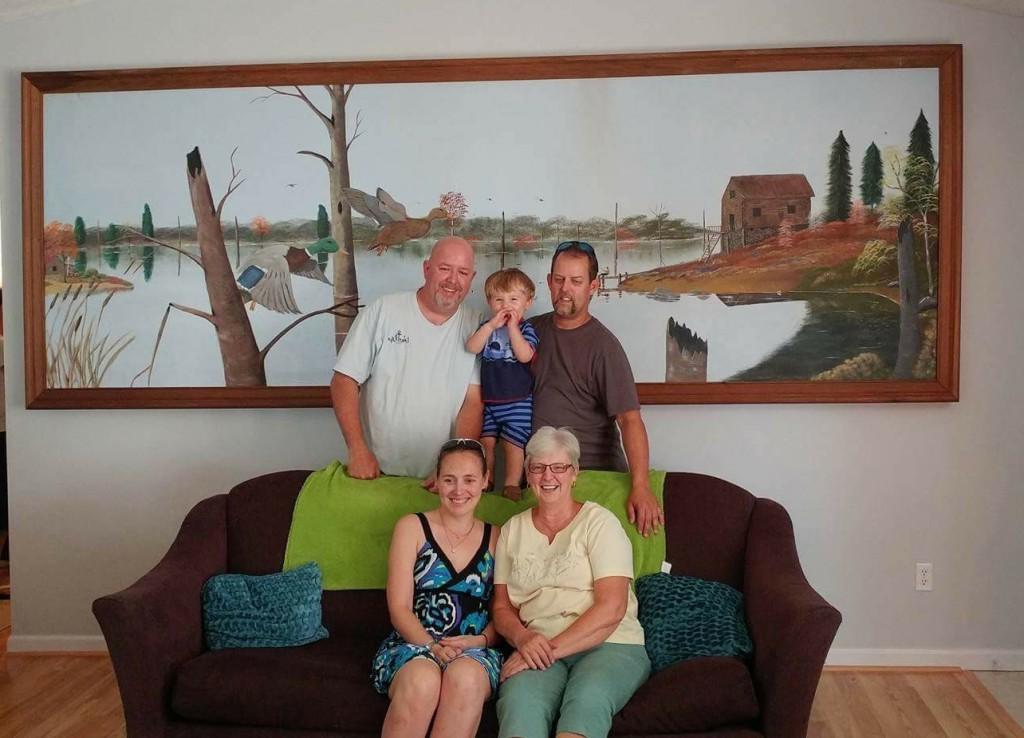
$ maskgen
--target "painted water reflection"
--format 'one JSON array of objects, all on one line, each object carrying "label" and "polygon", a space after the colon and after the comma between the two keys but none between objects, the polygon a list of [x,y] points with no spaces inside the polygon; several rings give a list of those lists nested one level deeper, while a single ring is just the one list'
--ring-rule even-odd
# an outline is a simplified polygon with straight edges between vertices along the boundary
[{"label": "painted water reflection", "polygon": [[[620,338],[639,382],[665,382],[668,374],[666,332],[670,320],[707,342],[706,381],[785,379],[806,379],[866,350],[875,352],[888,362],[894,358],[898,328],[898,308],[884,298],[866,294],[735,296],[677,294],[660,289],[644,294],[615,289],[600,292],[592,304],[593,313]],[[125,247],[116,273],[96,249],[86,250],[86,266],[131,279],[135,288],[116,294],[104,310],[104,329],[114,336],[130,332],[135,338],[109,370],[103,386],[124,388],[149,361],[165,309],[170,302],[208,311],[208,298],[199,268],[185,259],[179,272],[179,255],[164,249],[145,254],[149,280],[131,266],[144,256]],[[162,338],[150,386],[222,386],[224,379],[216,336],[206,321],[172,310]],[[266,371],[270,385],[320,385],[328,383],[335,359],[332,317],[315,316],[287,334],[267,356]],[[361,249],[356,256],[361,299],[364,304],[381,294],[418,288],[422,279],[421,263],[430,246],[425,242],[411,242],[382,256]],[[532,315],[550,310],[546,279],[554,242],[528,250],[496,254],[497,244],[478,244],[477,276],[468,303],[482,311],[486,307],[482,292],[484,277],[504,264],[521,268],[537,283],[538,292]],[[619,245],[618,273],[637,273],[663,264],[687,262],[700,256],[701,239],[686,241],[645,242]],[[309,279],[291,279],[296,303],[304,313],[331,305],[332,287]],[[258,307],[249,314],[258,345],[262,347],[296,318]],[[602,266],[614,264],[614,243],[594,243]],[[244,261],[262,247],[244,243],[236,253],[229,245],[232,260]],[[103,301],[107,293],[98,293],[88,299]]]}]

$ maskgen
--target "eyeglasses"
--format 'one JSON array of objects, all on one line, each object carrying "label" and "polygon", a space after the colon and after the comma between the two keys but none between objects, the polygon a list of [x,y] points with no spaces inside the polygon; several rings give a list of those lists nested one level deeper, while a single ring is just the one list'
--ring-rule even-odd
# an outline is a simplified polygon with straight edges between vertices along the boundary
[{"label": "eyeglasses", "polygon": [[549,464],[535,463],[531,463],[526,466],[529,473],[537,475],[542,475],[546,470],[550,470],[554,474],[562,474],[574,468],[573,464],[563,463],[553,463]]},{"label": "eyeglasses", "polygon": [[484,451],[482,444],[478,440],[470,438],[454,438],[445,442],[440,449],[441,452],[447,452],[459,449],[469,449],[480,452]]},{"label": "eyeglasses", "polygon": [[573,240],[559,243],[555,248],[554,255],[570,249],[576,249],[596,258],[596,253],[592,246],[588,243],[584,241]]}]

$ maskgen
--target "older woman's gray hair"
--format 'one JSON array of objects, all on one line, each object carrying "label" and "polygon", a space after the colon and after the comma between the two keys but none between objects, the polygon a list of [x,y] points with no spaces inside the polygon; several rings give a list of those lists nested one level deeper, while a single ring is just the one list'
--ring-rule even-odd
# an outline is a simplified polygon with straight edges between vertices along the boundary
[{"label": "older woman's gray hair", "polygon": [[535,432],[525,447],[525,460],[527,465],[532,458],[553,455],[561,451],[567,454],[572,465],[578,469],[579,465],[580,451],[579,441],[568,427],[557,428],[550,426],[543,426]]}]

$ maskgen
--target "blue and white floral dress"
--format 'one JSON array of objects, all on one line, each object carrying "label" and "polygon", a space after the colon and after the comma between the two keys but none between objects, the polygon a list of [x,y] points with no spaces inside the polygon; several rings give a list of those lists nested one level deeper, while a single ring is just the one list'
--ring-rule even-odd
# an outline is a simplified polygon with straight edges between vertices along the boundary
[{"label": "blue and white floral dress", "polygon": [[[425,516],[417,513],[426,538],[415,559],[413,611],[427,632],[436,639],[452,636],[482,634],[489,622],[489,604],[493,588],[494,559],[489,550],[491,525],[485,523],[481,544],[475,555],[461,571],[457,571],[436,541]],[[407,643],[395,630],[379,646],[373,664],[373,679],[376,690],[382,694],[387,694],[394,676],[405,663],[416,657],[429,658],[444,667],[425,646]],[[502,662],[502,655],[493,648],[476,647],[463,650],[462,656],[472,658],[483,666],[489,678],[492,694],[496,691]]]}]

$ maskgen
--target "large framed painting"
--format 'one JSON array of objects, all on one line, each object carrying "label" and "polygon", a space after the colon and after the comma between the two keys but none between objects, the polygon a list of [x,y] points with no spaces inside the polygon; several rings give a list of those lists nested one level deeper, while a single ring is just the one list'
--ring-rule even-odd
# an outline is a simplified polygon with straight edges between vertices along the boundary
[{"label": "large framed painting", "polygon": [[529,58],[435,60],[25,73],[23,85],[23,197],[27,402],[30,408],[326,406],[335,355],[360,307],[384,293],[417,288],[431,243],[447,233],[465,237],[476,249],[478,274],[469,300],[483,308],[483,277],[501,267],[518,266],[538,284],[534,313],[551,309],[546,279],[554,247],[563,240],[587,240],[598,252],[601,276],[591,311],[622,340],[645,403],[955,401],[958,395],[962,116],[961,48],[944,44]]}]

